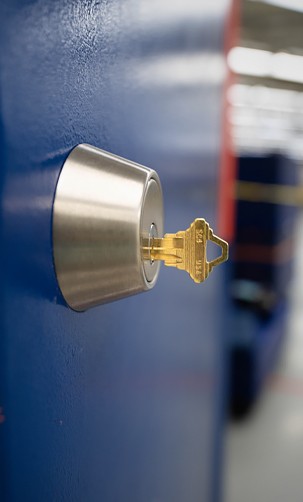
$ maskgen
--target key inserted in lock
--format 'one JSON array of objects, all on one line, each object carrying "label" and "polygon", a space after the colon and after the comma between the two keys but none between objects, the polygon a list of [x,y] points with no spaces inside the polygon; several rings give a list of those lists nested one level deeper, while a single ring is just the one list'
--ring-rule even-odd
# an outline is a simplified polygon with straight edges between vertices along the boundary
[{"label": "key inserted in lock", "polygon": [[[164,238],[159,238],[152,236],[144,240],[142,252],[143,252],[143,259],[152,261],[159,260],[164,261],[165,265],[175,267],[181,270],[187,271],[192,279],[197,283],[205,281],[214,267],[224,262],[228,259],[228,243],[214,235],[212,230],[207,222],[201,218],[197,218],[190,226],[187,230],[178,232],[175,234],[165,234]],[[211,241],[221,248],[221,255],[217,258],[209,262],[207,259],[207,241]]]},{"label": "key inserted in lock", "polygon": [[[203,282],[214,267],[227,259],[228,247],[226,243],[214,235],[207,222],[201,218],[195,220],[187,230],[171,234],[166,234],[163,238],[163,205],[161,184],[156,172],[135,163],[88,145],[78,145],[70,154],[66,160],[59,177],[54,201],[53,216],[53,251],[56,276],[63,296],[67,304],[74,310],[81,311],[97,305],[119,299],[151,289],[156,283],[159,271],[160,259],[166,264],[188,272],[195,282]],[[213,261],[207,262],[207,244],[209,240],[221,247],[221,256]]]}]

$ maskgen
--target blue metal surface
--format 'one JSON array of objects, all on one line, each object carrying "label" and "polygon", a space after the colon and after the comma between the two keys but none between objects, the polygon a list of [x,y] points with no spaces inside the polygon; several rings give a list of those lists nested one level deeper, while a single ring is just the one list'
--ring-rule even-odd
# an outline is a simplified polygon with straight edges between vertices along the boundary
[{"label": "blue metal surface", "polygon": [[[299,208],[289,205],[241,199],[236,202],[236,223],[234,244],[231,251],[230,274],[226,281],[233,300],[229,300],[226,319],[227,330],[230,341],[230,401],[233,411],[242,413],[248,411],[258,396],[267,377],[278,357],[286,334],[286,325],[289,306],[288,295],[289,286],[293,271],[296,221]],[[247,153],[239,158],[239,166],[237,178],[241,182],[260,183],[269,185],[285,186],[296,186],[298,182],[298,164],[292,159],[278,153],[271,153],[256,155]]]},{"label": "blue metal surface", "polygon": [[[238,200],[236,206],[236,219],[235,242],[232,257],[234,272],[234,280],[240,283],[246,281],[251,283],[259,288],[259,303],[268,303],[266,308],[270,312],[280,302],[282,298],[286,298],[288,286],[291,278],[294,253],[295,231],[298,208],[294,206],[282,204],[244,200]],[[299,166],[297,161],[280,154],[273,153],[265,155],[246,155],[239,157],[239,167],[238,178],[241,182],[258,183],[268,185],[270,191],[270,185],[296,187],[299,182]],[[257,299],[250,298],[251,303]]]},{"label": "blue metal surface", "polygon": [[163,182],[167,232],[185,228],[197,216],[205,216],[215,230],[216,188],[221,141],[221,114],[224,71],[223,52],[224,27],[229,1],[115,0],[111,1],[55,0],[33,1],[3,0],[0,7],[1,39],[0,72],[1,114],[0,138],[2,215],[1,226],[1,305],[0,374],[1,501],[172,501],[212,501],[218,496],[219,454],[222,428],[223,360],[218,299],[221,276],[216,270],[206,284],[198,288],[185,274],[162,269],[159,283],[152,292],[79,314],[64,308],[56,282],[52,260],[51,221],[53,196],[60,169],[70,150],[78,143],[86,142],[157,169]]}]

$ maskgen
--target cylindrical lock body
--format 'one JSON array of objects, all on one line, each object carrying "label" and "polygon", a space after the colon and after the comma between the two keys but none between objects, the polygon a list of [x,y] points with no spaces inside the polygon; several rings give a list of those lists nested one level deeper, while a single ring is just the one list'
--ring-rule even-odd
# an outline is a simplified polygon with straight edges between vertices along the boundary
[{"label": "cylindrical lock body", "polygon": [[163,236],[163,205],[161,185],[158,176],[154,171],[91,146],[82,144],[76,147],[65,161],[57,185],[53,213],[53,252],[57,278],[63,296],[70,307],[79,311],[150,289],[155,285],[159,270],[159,262],[142,261],[142,239],[149,237],[152,230],[153,236]]}]

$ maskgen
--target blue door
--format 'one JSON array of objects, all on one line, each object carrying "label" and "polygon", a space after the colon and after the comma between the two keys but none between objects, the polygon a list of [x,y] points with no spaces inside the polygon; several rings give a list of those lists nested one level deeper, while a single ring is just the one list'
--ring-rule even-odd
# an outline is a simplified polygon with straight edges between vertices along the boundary
[{"label": "blue door", "polygon": [[195,217],[205,217],[216,231],[217,184],[221,138],[224,69],[223,46],[228,0],[207,1],[133,0],[3,0],[0,7],[1,39],[0,71],[1,232],[0,434],[1,443],[0,501],[178,502],[211,501],[218,497],[219,461],[222,428],[223,374],[223,347],[219,313],[221,272],[216,270],[205,284],[197,287],[185,273],[162,268],[157,286],[152,291],[78,314],[64,306],[56,281],[52,256],[52,206],[57,179],[65,159],[75,145],[85,142],[156,169],[163,183],[165,210],[165,230],[171,232],[187,228]]}]

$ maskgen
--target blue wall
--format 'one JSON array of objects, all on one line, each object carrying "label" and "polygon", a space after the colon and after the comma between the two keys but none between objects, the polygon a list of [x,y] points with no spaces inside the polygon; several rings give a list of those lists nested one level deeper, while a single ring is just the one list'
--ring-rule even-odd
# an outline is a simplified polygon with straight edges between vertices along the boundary
[{"label": "blue wall", "polygon": [[0,90],[1,94],[0,137],[2,217],[1,222],[1,264],[0,406],[5,419],[0,425],[1,453],[1,501],[117,501],[142,502],[214,500],[217,496],[223,396],[223,359],[218,300],[220,291],[221,272],[217,269],[203,286],[196,286],[185,273],[163,268],[156,288],[151,292],[78,314],[63,306],[56,282],[52,259],[51,222],[54,190],[64,159],[76,144],[86,142],[157,169],[163,182],[167,231],[184,230],[195,217],[204,216],[216,230],[217,177],[221,144],[221,125],[224,69],[223,52],[224,24],[229,1],[114,0],[110,1],[56,0],[3,0],[0,7]]}]

